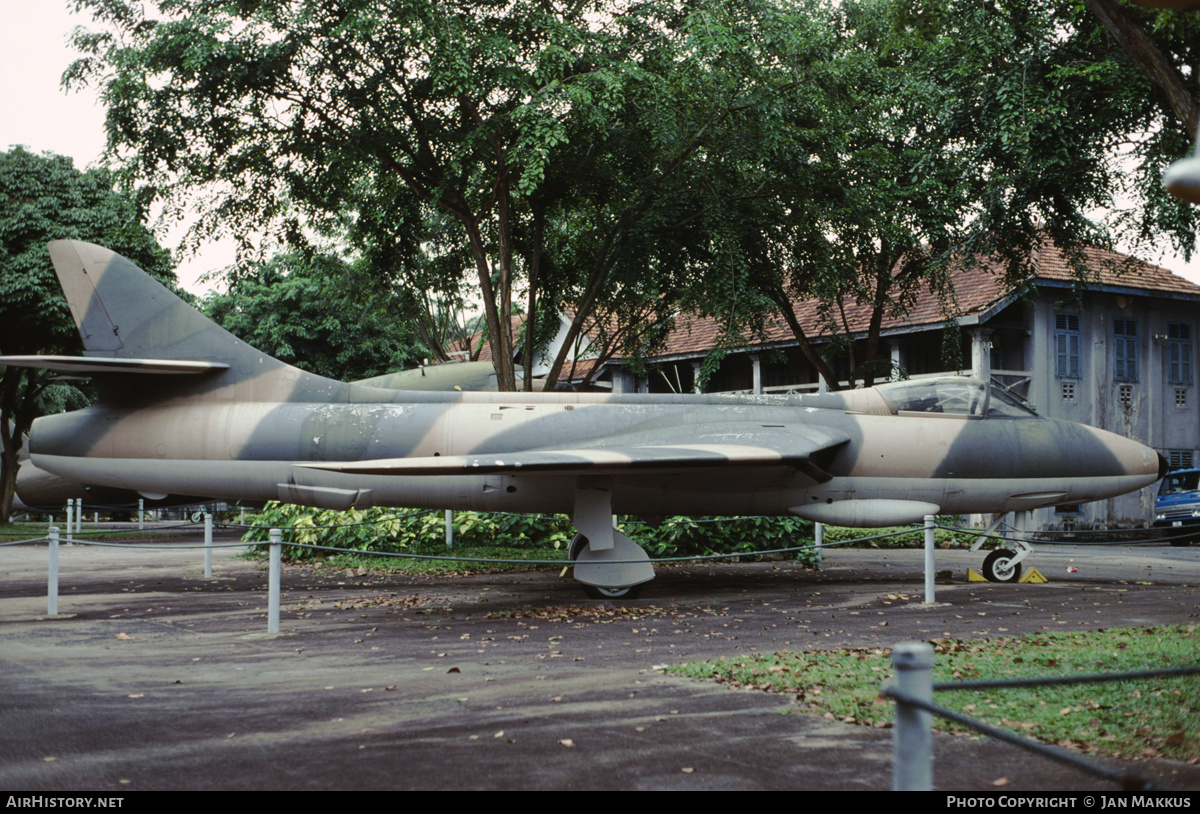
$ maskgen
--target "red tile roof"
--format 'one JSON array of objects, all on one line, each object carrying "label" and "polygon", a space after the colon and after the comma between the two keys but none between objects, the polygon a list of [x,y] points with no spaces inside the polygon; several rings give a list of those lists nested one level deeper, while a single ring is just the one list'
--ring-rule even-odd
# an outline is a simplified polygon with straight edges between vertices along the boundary
[{"label": "red tile roof", "polygon": [[[1144,291],[1148,294],[1186,295],[1200,298],[1200,287],[1164,268],[1143,262],[1129,256],[1097,248],[1087,248],[1084,253],[1091,275],[1085,283],[1091,287],[1113,287]],[[967,269],[958,268],[950,271],[950,284],[953,291],[953,313],[956,318],[979,317],[1011,294],[998,264],[982,261]],[[675,329],[664,347],[654,358],[697,357],[705,355],[721,341],[720,325],[715,318],[686,315],[678,316]],[[884,332],[900,329],[917,329],[944,324],[948,318],[939,294],[923,286],[902,314],[885,315],[882,326]],[[1034,256],[1034,282],[1042,281],[1056,285],[1070,285],[1078,280],[1062,252],[1053,246],[1044,246]],[[810,339],[820,340],[831,335],[819,313],[819,300],[796,300],[793,305],[798,320]],[[783,318],[773,313],[768,319],[761,339],[755,338],[750,344],[757,346],[794,343],[795,339]],[[854,333],[866,333],[872,311],[869,305],[850,302],[845,307],[846,320]],[[479,359],[491,360],[490,347],[485,343]],[[577,379],[588,363],[581,360],[575,374]],[[513,331],[517,333],[522,317],[513,317]]]},{"label": "red tile roof", "polygon": [[[1144,291],[1148,294],[1188,295],[1200,298],[1200,287],[1166,269],[1118,253],[1096,248],[1087,248],[1084,255],[1091,275],[1086,281],[1088,287],[1115,287]],[[956,268],[950,272],[950,285],[953,291],[952,315],[957,318],[980,316],[1011,294],[998,263],[979,262],[969,269]],[[710,317],[685,317],[677,319],[677,327],[659,357],[701,356],[717,345],[720,338],[718,322]],[[882,331],[942,325],[948,318],[939,294],[923,286],[903,314],[884,315]],[[1034,283],[1073,284],[1078,279],[1062,252],[1050,245],[1039,250],[1034,257]],[[792,303],[797,319],[810,339],[821,339],[831,335],[819,313],[819,300],[803,300]],[[796,340],[782,318],[773,314],[768,321],[762,339],[754,341],[752,345],[790,344]],[[850,302],[845,307],[846,321],[854,333],[866,333],[872,311],[869,305]]]}]

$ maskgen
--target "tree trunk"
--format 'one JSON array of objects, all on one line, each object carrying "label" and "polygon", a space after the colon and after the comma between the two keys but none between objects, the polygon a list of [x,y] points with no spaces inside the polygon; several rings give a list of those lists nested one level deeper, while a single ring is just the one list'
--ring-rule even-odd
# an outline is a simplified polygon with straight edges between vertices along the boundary
[{"label": "tree trunk", "polygon": [[1171,64],[1137,22],[1131,10],[1120,5],[1114,0],[1084,0],[1087,6],[1103,24],[1121,46],[1150,80],[1164,92],[1174,113],[1184,125],[1192,138],[1196,138],[1198,121],[1200,114],[1196,99],[1187,87],[1187,83],[1177,69]]}]

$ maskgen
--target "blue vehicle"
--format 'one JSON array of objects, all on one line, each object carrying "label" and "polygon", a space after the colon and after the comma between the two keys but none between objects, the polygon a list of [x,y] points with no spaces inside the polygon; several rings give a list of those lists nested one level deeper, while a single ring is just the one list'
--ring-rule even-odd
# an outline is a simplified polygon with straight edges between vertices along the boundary
[{"label": "blue vehicle", "polygon": [[1173,546],[1187,546],[1195,539],[1200,539],[1200,469],[1184,469],[1168,473],[1161,482],[1155,502],[1153,527],[1163,530],[1165,536]]}]

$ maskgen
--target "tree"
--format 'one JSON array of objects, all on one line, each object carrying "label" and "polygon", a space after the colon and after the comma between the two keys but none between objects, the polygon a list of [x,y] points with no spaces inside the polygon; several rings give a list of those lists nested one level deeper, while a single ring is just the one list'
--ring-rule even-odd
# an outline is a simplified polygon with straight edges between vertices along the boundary
[{"label": "tree", "polygon": [[[168,284],[174,279],[170,254],[159,246],[150,232],[142,224],[142,213],[131,199],[114,191],[112,174],[103,170],[77,171],[70,158],[48,154],[39,156],[19,147],[0,155],[0,351],[4,354],[79,353],[79,337],[46,251],[47,242],[59,239],[79,239],[100,243],[132,260]],[[22,439],[46,398],[78,401],[78,396],[46,393],[54,381],[47,372],[7,366],[0,375],[0,435],[3,445],[0,473],[0,522],[9,522],[18,466],[17,455]]]},{"label": "tree", "polygon": [[[197,232],[228,230],[240,235],[270,223],[293,240],[303,238],[302,225],[318,228],[354,209],[352,232],[378,271],[400,278],[410,274],[431,237],[438,257],[459,258],[472,269],[502,390],[514,388],[512,304],[524,278],[529,318],[537,324],[549,307],[573,306],[572,339],[583,330],[598,303],[621,294],[642,314],[647,298],[658,299],[693,278],[704,242],[693,238],[700,214],[712,210],[707,158],[742,127],[746,112],[769,113],[772,97],[787,82],[788,54],[810,29],[766,1],[616,4],[607,0],[482,0],[454,5],[426,0],[371,2],[159,0],[155,9],[123,0],[81,0],[109,30],[75,35],[84,55],[67,73],[69,83],[98,82],[108,109],[109,149],[148,197],[167,196],[177,207],[198,193],[212,197]],[[457,290],[446,279],[438,290]]]},{"label": "tree", "polygon": [[210,295],[203,303],[204,312],[227,330],[262,351],[295,366],[333,379],[358,380],[417,365],[428,352],[419,343],[407,320],[397,317],[414,309],[386,285],[332,255],[324,254],[308,258],[295,253],[280,255],[231,281],[229,293]]},{"label": "tree", "polygon": [[[847,0],[828,12],[839,47],[816,77],[823,115],[816,129],[795,127],[764,162],[771,191],[753,203],[759,215],[732,221],[751,225],[737,236],[742,249],[741,279],[756,293],[733,318],[752,328],[769,302],[780,312],[815,368],[834,386],[840,378],[809,341],[791,308],[793,299],[819,299],[824,331],[838,337],[831,349],[843,354],[850,387],[890,371],[890,361],[879,353],[883,317],[904,315],[918,287],[929,286],[950,296],[944,272],[952,265],[986,257],[1000,262],[1011,286],[1027,280],[1034,248],[1048,240],[1074,258],[1081,281],[1088,276],[1079,251],[1083,245],[1110,245],[1121,222],[1095,222],[1090,213],[1113,208],[1117,195],[1132,193],[1141,234],[1171,236],[1180,246],[1194,239],[1195,216],[1165,201],[1158,184],[1133,183],[1157,158],[1130,172],[1116,158],[1129,142],[1155,143],[1165,131],[1162,109],[1149,102],[1149,86],[1121,51],[1113,49],[1092,18],[1069,4],[1046,2],[1006,6],[947,0],[919,5],[887,0]],[[847,312],[865,310],[869,321],[864,343],[856,345]]]}]

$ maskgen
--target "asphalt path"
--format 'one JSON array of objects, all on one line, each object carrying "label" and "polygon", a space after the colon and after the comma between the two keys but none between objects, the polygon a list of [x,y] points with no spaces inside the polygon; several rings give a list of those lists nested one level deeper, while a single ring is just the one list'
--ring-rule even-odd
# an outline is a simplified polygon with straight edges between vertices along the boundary
[{"label": "asphalt path", "polygon": [[[238,548],[218,548],[213,579],[203,577],[203,554],[176,539],[168,548],[142,541],[122,548],[63,546],[58,617],[46,617],[46,544],[0,547],[0,789],[11,791],[86,791],[119,793],[153,789],[746,789],[883,790],[891,787],[892,733],[799,712],[788,697],[664,675],[660,666],[745,653],[890,646],[908,640],[991,638],[1054,631],[1197,622],[1200,617],[1200,547],[1039,547],[1029,562],[1052,580],[1046,585],[1000,585],[966,582],[966,569],[981,564],[980,554],[939,550],[936,604],[924,605],[921,551],[829,549],[819,572],[787,562],[664,567],[640,600],[622,603],[586,600],[573,580],[555,570],[451,577],[376,575],[297,567],[284,568],[281,634],[267,634],[267,575],[263,564],[237,558]],[[941,790],[1110,790],[1114,784],[994,741],[936,735],[934,785]],[[1164,787],[1200,791],[1200,766],[1152,759],[1103,763],[1151,778]]]}]

